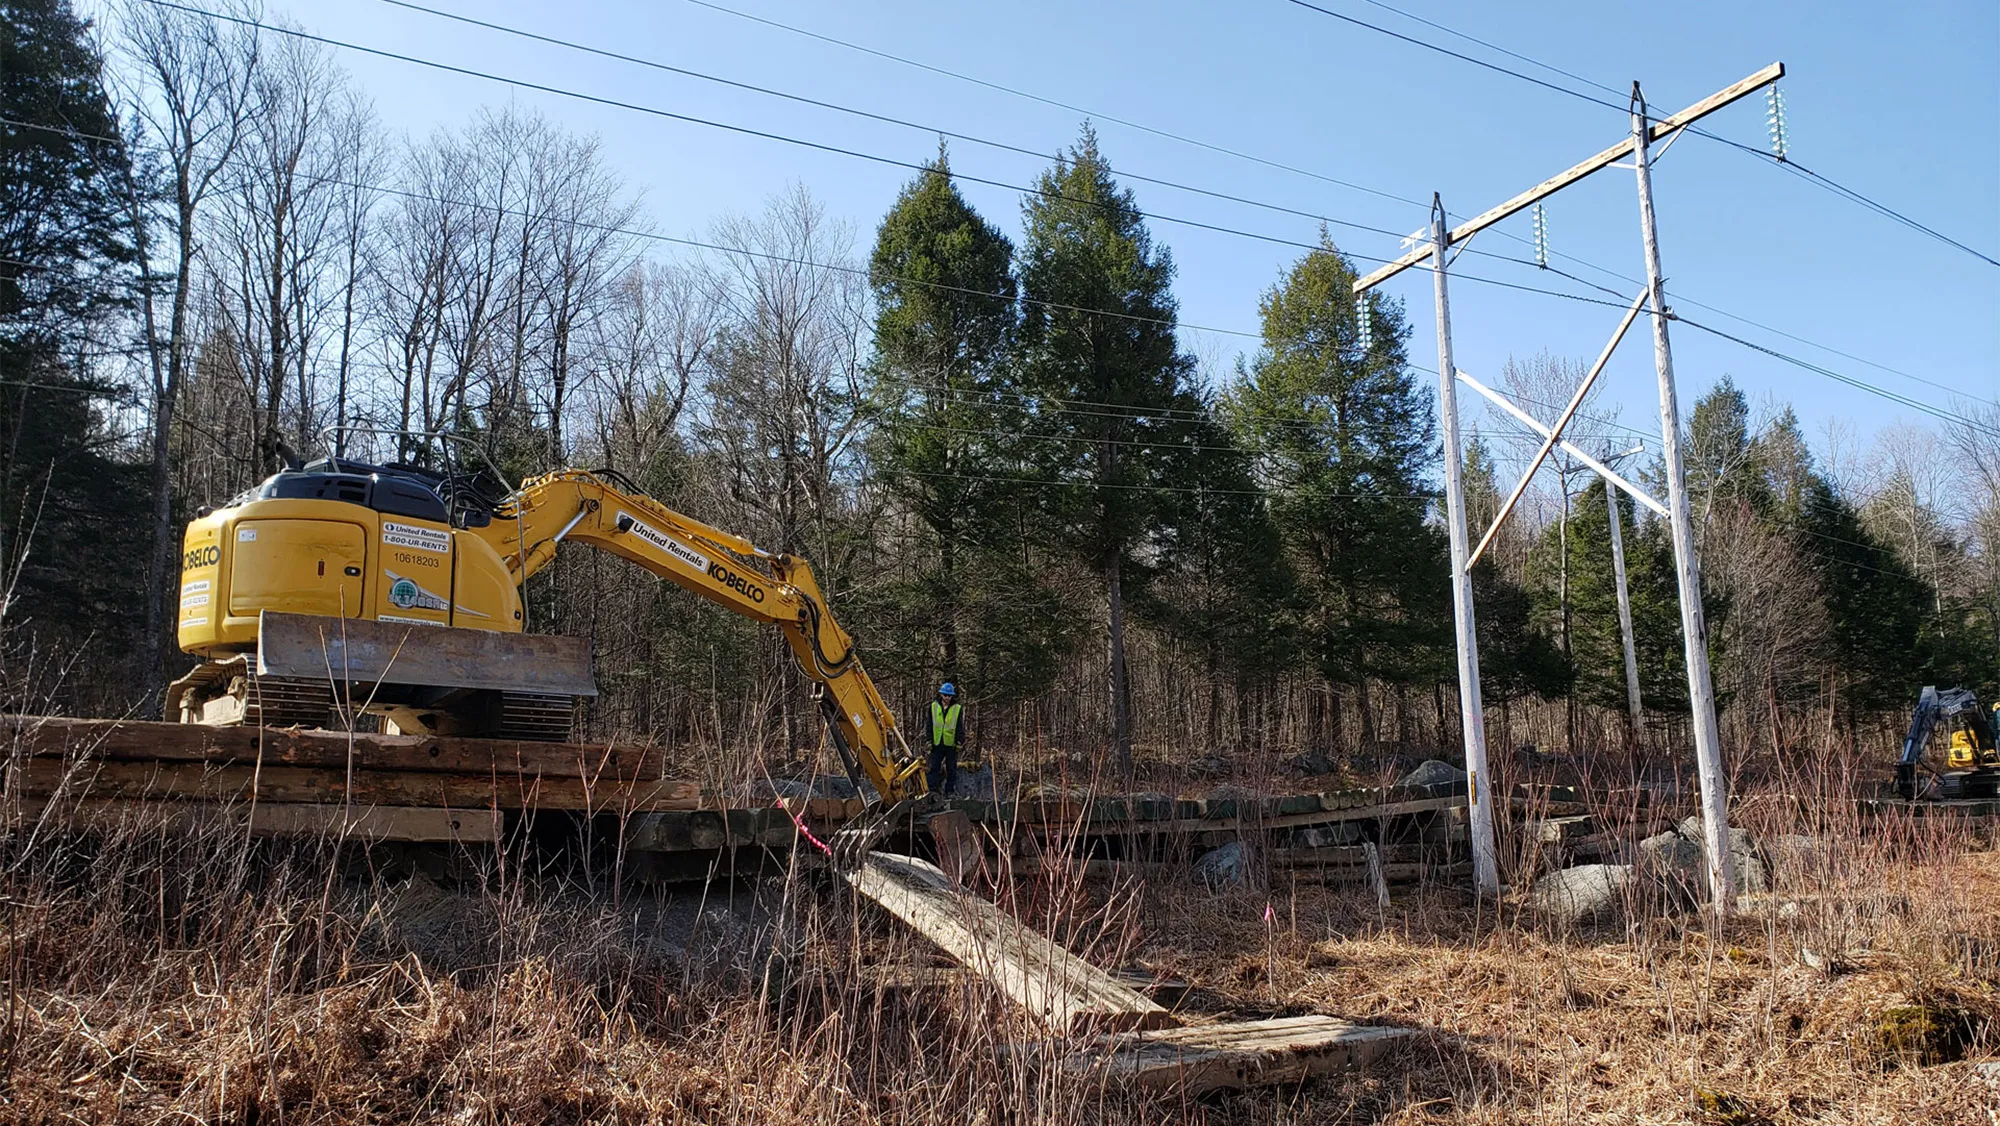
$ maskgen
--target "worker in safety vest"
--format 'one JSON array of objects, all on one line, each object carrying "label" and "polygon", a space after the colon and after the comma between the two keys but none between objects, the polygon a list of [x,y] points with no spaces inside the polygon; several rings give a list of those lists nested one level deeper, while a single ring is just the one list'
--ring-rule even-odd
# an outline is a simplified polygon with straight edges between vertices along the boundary
[{"label": "worker in safety vest", "polygon": [[952,682],[944,682],[930,705],[927,729],[929,744],[927,779],[929,789],[934,793],[947,794],[955,787],[960,751],[966,743],[962,707],[956,700],[957,690]]}]

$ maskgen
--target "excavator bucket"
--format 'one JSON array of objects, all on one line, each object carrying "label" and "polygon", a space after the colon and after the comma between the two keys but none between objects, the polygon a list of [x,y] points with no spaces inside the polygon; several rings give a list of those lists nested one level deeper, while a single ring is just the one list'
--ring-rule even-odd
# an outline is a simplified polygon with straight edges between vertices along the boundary
[{"label": "excavator bucket", "polygon": [[261,616],[256,672],[262,677],[492,691],[543,696],[596,696],[589,639],[293,614],[265,610]]}]

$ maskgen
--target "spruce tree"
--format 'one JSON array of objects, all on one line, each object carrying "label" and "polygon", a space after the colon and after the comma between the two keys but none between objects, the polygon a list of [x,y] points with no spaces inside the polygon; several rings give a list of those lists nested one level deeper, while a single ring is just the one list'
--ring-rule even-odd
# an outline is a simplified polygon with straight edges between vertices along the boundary
[{"label": "spruce tree", "polygon": [[1131,732],[1125,642],[1127,588],[1150,578],[1142,549],[1155,538],[1170,507],[1178,449],[1187,445],[1202,404],[1189,385],[1194,362],[1180,350],[1174,329],[1177,303],[1169,290],[1175,270],[1168,250],[1155,245],[1130,192],[1117,184],[1088,126],[1077,143],[1039,177],[1024,204],[1020,273],[1024,299],[1019,355],[1024,384],[1037,396],[1032,414],[1034,466],[1049,483],[1045,516],[1072,558],[1103,581],[1107,619],[1110,738],[1121,774],[1131,776]]},{"label": "spruce tree", "polygon": [[[132,186],[117,137],[120,130],[100,84],[100,63],[88,27],[65,0],[4,0],[0,48],[0,136],[0,432],[11,436],[0,450],[0,562],[15,579],[11,593],[24,611],[6,616],[17,641],[23,630],[64,668],[82,652],[101,675],[63,686],[37,685],[35,700],[8,699],[7,706],[48,706],[51,690],[63,701],[116,710],[133,705],[129,687],[142,681],[129,659],[138,652],[146,559],[131,538],[144,524],[145,500],[138,472],[108,455],[120,437],[99,407],[119,392],[98,370],[100,354],[112,347],[116,315],[129,306],[135,264],[129,225]],[[26,687],[11,679],[10,693]]]},{"label": "spruce tree", "polygon": [[972,208],[955,186],[943,151],[902,192],[880,225],[869,269],[876,310],[869,400],[875,423],[870,460],[875,476],[915,525],[915,541],[857,601],[862,613],[880,624],[877,666],[919,681],[964,681],[972,698],[993,705],[1042,691],[1052,679],[1068,627],[1061,601],[1036,572],[1036,542],[1021,518],[1035,496],[1021,480],[1019,443],[1024,415],[1012,354],[1018,323],[1012,244]]},{"label": "spruce tree", "polygon": [[1444,536],[1426,517],[1436,450],[1431,396],[1412,376],[1403,352],[1407,331],[1399,308],[1372,295],[1374,331],[1368,349],[1360,344],[1352,285],[1356,272],[1322,231],[1323,248],[1299,259],[1261,301],[1264,347],[1241,373],[1227,403],[1232,421],[1261,455],[1274,515],[1300,577],[1303,645],[1328,682],[1353,688],[1360,708],[1362,739],[1374,741],[1377,727],[1367,696],[1371,677],[1410,678],[1449,644],[1451,631]]}]

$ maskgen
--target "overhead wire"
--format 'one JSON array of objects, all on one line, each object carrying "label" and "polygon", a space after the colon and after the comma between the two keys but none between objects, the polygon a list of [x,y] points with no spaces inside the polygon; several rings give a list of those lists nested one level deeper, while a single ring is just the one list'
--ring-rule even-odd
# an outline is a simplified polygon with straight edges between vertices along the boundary
[{"label": "overhead wire", "polygon": [[[662,234],[641,228],[619,226],[569,217],[538,214],[499,205],[315,173],[301,174],[304,180],[422,202],[475,209],[501,216],[551,222],[580,229],[635,238],[869,278],[879,278],[962,295],[1022,303],[1062,311],[1094,315],[1208,333],[1260,340],[1263,334],[1247,330],[1212,327],[1173,318],[1162,318],[976,289],[848,265],[832,263]],[[110,144],[164,151],[163,146],[143,144],[134,145],[124,139],[0,117],[0,124],[49,131]],[[244,164],[243,158],[234,158],[227,163]]]},{"label": "overhead wire", "polygon": [[[1180,143],[1416,207],[1429,208],[1427,202],[1122,117],[911,58],[706,0],[685,0],[690,4],[805,38],[1041,104],[1084,115]],[[1969,394],[1961,389],[1815,341],[1683,294],[1674,295],[1678,301],[1857,363],[1953,394]],[[1363,0],[1371,5],[1613,95],[1624,96],[1626,92],[1376,0]],[[1548,254],[1634,286],[1643,284],[1632,276],[1553,248]],[[1613,292],[1565,271],[1509,256],[1475,250],[1479,254],[1549,271],[1605,293]],[[1697,134],[1767,157],[1762,151],[1696,128]],[[1504,238],[1526,246],[1532,241],[1502,227],[1487,228]],[[1621,108],[1615,103],[1597,102],[1610,108]]]},{"label": "overhead wire", "polygon": [[[1957,249],[1988,264],[2000,267],[1999,260],[1861,193],[1773,153],[1690,125],[1688,131],[1704,138],[1744,151],[1792,169],[1820,186],[1875,213]],[[1631,104],[1622,105],[1409,35],[1303,0],[1286,0],[1292,4],[1353,25],[1565,95],[1620,112],[1631,113]],[[1604,90],[1611,88],[1507,50],[1508,54]]]},{"label": "overhead wire", "polygon": [[[1043,160],[1049,159],[1050,153],[1019,145],[712,74],[419,4],[408,0],[380,0],[392,6],[549,45],[739,89],[882,123]],[[1392,238],[1404,238],[1404,232],[1154,176],[1107,164],[1106,170],[1120,178]],[[1517,262],[1521,260],[1475,249],[1474,254]]]},{"label": "overhead wire", "polygon": [[[1324,245],[1098,201],[950,170],[940,172],[934,166],[759,129],[488,72],[347,41],[166,0],[140,0],[152,6],[217,19],[310,42],[519,88],[778,142],[925,174],[940,174],[949,178],[1091,207],[1116,207],[1155,221],[1319,253],[1327,252]],[[1617,304],[1582,295],[1507,282],[1461,272],[1454,276],[1473,282],[1536,293],[1589,304]],[[1392,260],[1343,250],[1349,258],[1383,264]]]},{"label": "overhead wire", "polygon": [[706,0],[685,0],[689,4],[888,61],[1055,108],[1224,155],[1419,208],[1429,208],[1427,202],[1333,176],[1081,106],[820,33]]}]

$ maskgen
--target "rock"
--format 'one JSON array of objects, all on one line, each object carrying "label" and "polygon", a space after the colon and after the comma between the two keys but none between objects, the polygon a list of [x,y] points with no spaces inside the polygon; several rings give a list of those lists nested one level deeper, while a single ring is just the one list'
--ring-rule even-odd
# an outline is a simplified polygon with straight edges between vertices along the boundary
[{"label": "rock", "polygon": [[1398,785],[1427,787],[1463,783],[1469,778],[1466,772],[1440,760],[1433,759],[1425,761],[1398,781]]},{"label": "rock", "polygon": [[1309,750],[1286,761],[1286,767],[1302,775],[1313,776],[1335,773],[1339,765],[1323,750]]},{"label": "rock", "polygon": [[1188,768],[1191,775],[1198,778],[1215,778],[1227,776],[1229,772],[1229,763],[1219,752],[1211,752],[1190,763]]},{"label": "rock", "polygon": [[1252,858],[1249,847],[1238,839],[1204,854],[1196,861],[1193,869],[1197,878],[1211,889],[1248,885]]},{"label": "rock", "polygon": [[1608,912],[1621,905],[1623,892],[1633,877],[1633,867],[1624,865],[1591,864],[1565,869],[1545,876],[1536,882],[1531,893],[1531,904],[1539,910],[1570,922],[1579,922]]},{"label": "rock", "polygon": [[2000,1062],[1989,1062],[1974,1065],[1973,1070],[1975,1076],[1996,1086],[2000,1086]]},{"label": "rock", "polygon": [[[1745,829],[1732,825],[1728,830],[1732,875],[1736,891],[1739,895],[1760,894],[1770,890],[1769,872],[1755,838]],[[1676,830],[1679,836],[1695,844],[1705,857],[1706,846],[1702,820],[1698,815],[1682,819]],[[1696,879],[1705,880],[1705,874],[1698,871]]]},{"label": "rock", "polygon": [[1692,886],[1698,885],[1702,878],[1703,852],[1699,843],[1671,830],[1643,839],[1639,845],[1640,855],[1647,866],[1656,874],[1681,881]]}]

